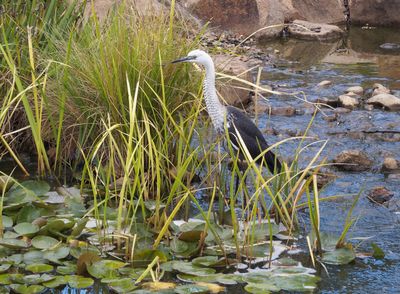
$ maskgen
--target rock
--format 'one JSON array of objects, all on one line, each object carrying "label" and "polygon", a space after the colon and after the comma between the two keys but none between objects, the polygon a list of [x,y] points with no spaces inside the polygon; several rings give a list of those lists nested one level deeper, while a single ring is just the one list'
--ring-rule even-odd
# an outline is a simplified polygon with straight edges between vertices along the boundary
[{"label": "rock", "polygon": [[337,121],[338,115],[337,113],[333,113],[335,114],[323,116],[323,119],[328,122],[332,122]]},{"label": "rock", "polygon": [[377,83],[376,82],[373,86],[373,89],[372,96],[375,96],[381,94],[389,94],[391,93],[390,90],[381,84]]},{"label": "rock", "polygon": [[294,37],[299,39],[308,40],[333,40],[341,38],[344,34],[344,31],[335,25],[331,25],[322,23],[314,23],[306,21],[300,20],[295,20],[291,26],[289,26],[289,33]]},{"label": "rock", "polygon": [[385,157],[382,166],[382,171],[385,172],[394,172],[399,171],[400,167],[400,162],[394,158],[392,157]]},{"label": "rock", "polygon": [[374,26],[389,26],[400,25],[399,10],[400,12],[400,1],[396,0],[352,0],[348,2],[350,3],[351,19],[352,23],[362,25],[367,23]]},{"label": "rock", "polygon": [[350,92],[351,93],[355,93],[357,95],[362,95],[364,91],[363,87],[359,86],[353,86],[348,88],[347,88],[345,92],[346,92],[348,96]]},{"label": "rock", "polygon": [[296,114],[296,109],[292,106],[283,106],[279,107],[272,107],[271,110],[270,114],[272,115],[285,116],[292,116]]},{"label": "rock", "polygon": [[[217,88],[222,97],[228,105],[241,106],[248,103],[251,99],[249,90],[243,89],[241,88],[246,88],[246,85],[238,81],[235,81],[228,78],[221,78]],[[253,82],[252,77],[247,63],[241,60],[240,57],[235,56],[223,55],[214,55],[213,58],[216,65],[217,70],[233,76],[239,76],[242,80]]]},{"label": "rock", "polygon": [[361,151],[357,150],[345,150],[336,156],[336,157],[333,161],[333,162],[338,164],[337,167],[338,169],[346,171],[364,171],[368,170],[372,167],[373,163],[373,162],[367,154]]},{"label": "rock", "polygon": [[372,111],[374,107],[372,106],[374,105],[370,105],[366,104],[364,105],[364,109],[368,111]]},{"label": "rock", "polygon": [[342,106],[349,109],[353,109],[359,105],[359,100],[356,98],[346,95],[340,95],[339,97],[339,101],[341,105]]},{"label": "rock", "polygon": [[380,106],[385,108],[389,110],[400,110],[400,98],[390,94],[379,94],[369,98],[366,102],[367,104],[371,104],[375,106]]},{"label": "rock", "polygon": [[382,186],[378,186],[378,187],[373,188],[368,194],[367,198],[372,202],[380,204],[384,204],[390,200],[393,197],[394,193],[386,188]]},{"label": "rock", "polygon": [[389,174],[388,177],[389,180],[400,181],[400,173],[397,173],[393,174]]},{"label": "rock", "polygon": [[327,80],[323,80],[325,81],[321,81],[320,84],[319,82],[317,86],[319,87],[323,87],[330,86],[332,83],[332,81]]},{"label": "rock", "polygon": [[[210,22],[211,27],[217,27],[223,30],[228,30],[234,33],[247,35],[257,31],[256,37],[266,38],[276,36],[282,31],[283,26],[278,25],[296,19],[305,19],[314,22],[320,22],[337,23],[343,21],[343,5],[340,1],[320,0],[316,4],[314,0],[306,0],[302,1],[294,0],[247,0],[237,1],[215,0],[180,0],[179,3],[197,17],[204,22]],[[275,25],[275,27],[266,27],[271,25]]]},{"label": "rock", "polygon": [[378,46],[382,49],[389,50],[396,50],[400,49],[400,44],[392,43],[385,43]]}]

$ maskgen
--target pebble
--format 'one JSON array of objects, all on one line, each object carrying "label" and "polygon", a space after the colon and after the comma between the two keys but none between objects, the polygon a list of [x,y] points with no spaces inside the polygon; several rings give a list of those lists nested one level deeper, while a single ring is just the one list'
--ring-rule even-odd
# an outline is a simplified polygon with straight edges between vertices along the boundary
[{"label": "pebble", "polygon": [[384,204],[390,200],[393,197],[394,193],[386,188],[382,186],[376,186],[378,187],[374,187],[371,191],[369,191],[367,198],[372,202],[380,204]]},{"label": "pebble", "polygon": [[369,104],[375,105],[377,106],[381,106],[390,110],[400,110],[400,98],[397,97],[393,95],[385,93],[375,95],[367,100],[366,102]]},{"label": "pebble", "polygon": [[331,85],[332,83],[332,81],[326,80],[322,81],[316,86],[322,87],[325,87]]},{"label": "pebble", "polygon": [[385,157],[382,166],[382,171],[394,171],[398,170],[400,166],[400,162],[394,158],[392,157]]},{"label": "pebble", "polygon": [[362,95],[364,91],[363,87],[359,86],[354,86],[347,88],[345,92],[347,93],[347,95],[351,92],[356,94],[358,95]]},{"label": "pebble", "polygon": [[340,95],[339,97],[339,101],[342,106],[346,108],[353,109],[357,106],[359,105],[359,100],[357,98],[349,96],[347,94],[345,95]]},{"label": "pebble", "polygon": [[373,161],[371,160],[369,155],[362,151],[358,150],[346,150],[338,154],[333,161],[333,162],[338,164],[337,167],[338,169],[348,171],[364,171],[368,170],[372,167],[373,163]]}]

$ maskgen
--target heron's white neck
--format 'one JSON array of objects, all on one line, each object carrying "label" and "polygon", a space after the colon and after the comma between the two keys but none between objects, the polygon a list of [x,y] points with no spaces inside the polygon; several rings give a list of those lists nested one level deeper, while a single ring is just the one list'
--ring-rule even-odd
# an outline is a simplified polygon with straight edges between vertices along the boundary
[{"label": "heron's white neck", "polygon": [[208,113],[212,121],[213,125],[217,132],[224,132],[224,124],[226,109],[221,103],[218,98],[215,86],[215,70],[214,65],[211,60],[211,63],[205,65],[205,79],[203,84],[204,96],[205,101]]}]

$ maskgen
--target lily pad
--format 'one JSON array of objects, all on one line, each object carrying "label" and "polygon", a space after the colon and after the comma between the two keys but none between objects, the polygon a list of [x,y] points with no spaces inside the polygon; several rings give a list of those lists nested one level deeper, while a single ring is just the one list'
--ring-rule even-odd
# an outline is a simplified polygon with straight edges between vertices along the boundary
[{"label": "lily pad", "polygon": [[25,269],[34,273],[42,273],[49,272],[53,271],[53,266],[52,266],[48,264],[31,264],[27,266],[26,265]]},{"label": "lily pad", "polygon": [[147,283],[143,283],[142,286],[145,290],[146,289],[154,291],[160,291],[164,290],[173,289],[177,286],[176,285],[175,283],[167,282],[145,282]]},{"label": "lily pad", "polygon": [[68,280],[68,284],[73,288],[79,288],[77,289],[86,288],[92,286],[94,282],[93,279],[80,276],[76,275],[69,275],[71,276],[66,276],[64,277]]},{"label": "lily pad", "polygon": [[21,235],[30,237],[37,233],[39,231],[39,227],[36,225],[30,223],[24,222],[22,223],[20,223],[15,226],[14,227],[14,231],[19,234]]},{"label": "lily pad", "polygon": [[47,282],[44,282],[42,285],[48,288],[56,288],[62,285],[66,285],[68,283],[68,279],[67,279],[63,276],[56,276],[55,278]]},{"label": "lily pad", "polygon": [[2,238],[4,239],[0,239],[0,245],[1,245],[7,248],[14,249],[23,249],[28,247],[28,245],[24,240],[18,239],[10,239]]},{"label": "lily pad", "polygon": [[175,288],[175,292],[179,294],[186,294],[199,293],[197,294],[204,293],[209,293],[209,289],[207,286],[194,284],[188,284],[186,285],[181,285]]},{"label": "lily pad", "polygon": [[12,265],[11,263],[2,263],[4,264],[0,264],[0,273],[3,273],[7,271]]},{"label": "lily pad", "polygon": [[48,183],[44,181],[39,181],[29,180],[21,183],[21,186],[28,190],[30,190],[34,192],[37,196],[44,195],[48,192],[50,191],[50,187]]},{"label": "lily pad", "polygon": [[58,245],[59,241],[51,237],[47,236],[37,236],[32,239],[32,246],[38,249],[48,249],[54,247],[57,243]]},{"label": "lily pad", "polygon": [[2,215],[1,218],[3,228],[7,228],[12,227],[13,223],[12,218],[8,216]]},{"label": "lily pad", "polygon": [[22,260],[23,262],[28,265],[38,263],[43,263],[43,258],[44,252],[43,252],[39,250],[31,250],[22,255]]},{"label": "lily pad", "polygon": [[69,247],[65,246],[60,246],[52,250],[46,250],[44,253],[43,258],[44,258],[54,263],[61,263],[60,260],[61,259],[65,258],[69,255],[70,249]]},{"label": "lily pad", "polygon": [[30,285],[30,286],[19,284],[11,284],[10,286],[12,290],[16,292],[16,293],[27,294],[31,294],[38,293],[42,292],[45,288],[44,286],[38,285]]},{"label": "lily pad", "polygon": [[198,276],[206,276],[215,273],[215,269],[202,267],[196,266],[189,262],[182,261],[178,261],[178,262],[173,263],[172,268],[177,271],[188,274]]},{"label": "lily pad", "polygon": [[322,260],[324,263],[336,265],[342,265],[347,264],[351,262],[355,259],[356,256],[353,250],[348,248],[340,248],[332,251],[325,252],[322,257]]},{"label": "lily pad", "polygon": [[133,280],[129,278],[125,278],[121,279],[121,278],[114,281],[109,282],[108,285],[111,289],[119,293],[126,293],[133,290],[137,288],[135,285]]},{"label": "lily pad", "polygon": [[99,279],[106,278],[111,278],[118,277],[118,269],[123,267],[127,264],[122,262],[114,260],[101,260],[89,265],[87,265],[87,270],[91,276],[92,276]]},{"label": "lily pad", "polygon": [[76,273],[77,269],[77,265],[70,262],[67,262],[66,264],[65,262],[63,266],[58,266],[56,270],[56,272],[62,275],[70,275]]},{"label": "lily pad", "polygon": [[158,256],[160,262],[164,262],[168,260],[164,252],[160,251],[161,250],[145,249],[147,250],[142,250],[135,253],[133,257],[133,261],[132,262],[134,267],[144,267],[154,260],[155,257]]}]

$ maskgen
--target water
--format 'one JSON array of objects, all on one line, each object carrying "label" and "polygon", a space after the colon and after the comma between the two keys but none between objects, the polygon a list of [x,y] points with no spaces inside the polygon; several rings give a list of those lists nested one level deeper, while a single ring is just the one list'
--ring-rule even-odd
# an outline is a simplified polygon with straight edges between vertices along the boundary
[{"label": "water", "polygon": [[[332,168],[339,177],[320,192],[322,196],[355,194],[362,193],[353,215],[359,218],[347,237],[355,244],[360,243],[356,238],[370,237],[370,240],[362,242],[357,251],[371,251],[370,243],[374,242],[385,251],[386,256],[383,260],[367,259],[359,259],[353,264],[342,266],[328,266],[329,277],[321,268],[320,273],[322,280],[319,285],[318,293],[372,293],[379,289],[381,293],[400,293],[400,217],[398,204],[400,199],[399,178],[392,180],[379,171],[385,156],[392,156],[400,160],[400,137],[393,134],[400,131],[400,112],[389,112],[378,109],[367,111],[362,106],[352,112],[339,114],[337,120],[331,122],[325,121],[323,113],[318,113],[309,133],[314,138],[309,142],[317,140],[329,140],[321,156],[331,160],[342,150],[355,149],[365,151],[374,162],[373,168],[367,172],[340,172]],[[308,100],[312,101],[319,97],[338,97],[350,86],[360,85],[369,90],[374,83],[380,83],[392,89],[398,97],[400,92],[400,50],[386,50],[379,48],[382,43],[400,43],[400,32],[387,29],[365,31],[357,28],[351,30],[347,39],[334,43],[303,42],[298,40],[278,41],[263,44],[264,50],[279,49],[281,58],[274,60],[274,65],[268,65],[263,69],[262,83],[267,84],[278,90],[287,92],[304,91]],[[289,117],[263,115],[259,117],[259,127],[264,128],[273,128],[278,136],[268,135],[268,141],[272,143],[303,132],[311,118],[312,110],[301,101],[290,96],[273,96],[268,97],[271,106],[293,106],[301,114]],[[321,227],[323,231],[340,234],[348,210],[351,206],[354,197],[321,204]],[[383,186],[395,193],[389,209],[372,203],[366,198],[369,190],[377,186]],[[295,142],[281,146],[280,153],[287,159],[297,146]],[[307,163],[319,148],[321,144],[306,150],[303,159]],[[322,88],[316,85],[323,80],[333,81],[331,87]],[[306,212],[302,217],[305,224],[309,223]],[[325,108],[325,115],[332,115],[333,111]],[[387,130],[393,133],[380,133]]]}]

